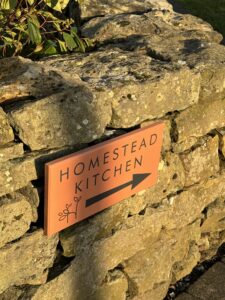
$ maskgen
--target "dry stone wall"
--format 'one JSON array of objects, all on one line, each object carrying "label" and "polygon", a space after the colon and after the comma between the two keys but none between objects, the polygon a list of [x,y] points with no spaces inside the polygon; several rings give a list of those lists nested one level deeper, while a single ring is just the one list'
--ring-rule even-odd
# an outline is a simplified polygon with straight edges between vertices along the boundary
[{"label": "dry stone wall", "polygon": [[[86,1],[82,13],[86,21],[82,28],[82,34],[96,41],[96,49],[89,53],[50,57],[37,62],[19,57],[0,59],[0,252],[0,300],[11,300],[28,299],[35,300],[115,300],[162,300],[165,296],[169,286],[189,273],[198,262],[212,257],[225,241],[225,47],[219,44],[223,37],[208,24],[193,16],[176,14],[166,0],[160,1],[126,1],[100,1]],[[49,161],[88,146],[122,134],[137,127],[144,127],[158,120],[164,121],[166,126],[159,170],[158,183],[153,187],[139,193],[58,234],[48,238],[43,234],[43,188],[44,164]]]}]

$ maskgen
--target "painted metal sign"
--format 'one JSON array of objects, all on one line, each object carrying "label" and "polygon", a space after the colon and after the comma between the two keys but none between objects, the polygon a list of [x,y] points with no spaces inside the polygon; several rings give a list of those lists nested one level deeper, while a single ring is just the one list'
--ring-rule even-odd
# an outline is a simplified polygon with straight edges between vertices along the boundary
[{"label": "painted metal sign", "polygon": [[46,164],[45,169],[45,233],[48,235],[55,233],[92,215],[130,196],[155,184],[157,180],[157,173],[162,143],[164,123],[156,123],[156,124],[130,132],[121,136],[77,152]]}]

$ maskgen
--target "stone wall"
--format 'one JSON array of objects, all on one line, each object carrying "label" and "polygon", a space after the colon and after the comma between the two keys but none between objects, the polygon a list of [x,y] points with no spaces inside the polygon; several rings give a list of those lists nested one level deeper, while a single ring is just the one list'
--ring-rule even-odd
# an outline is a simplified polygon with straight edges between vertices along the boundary
[{"label": "stone wall", "polygon": [[[212,257],[225,238],[225,47],[219,44],[223,37],[209,25],[196,17],[176,14],[166,1],[140,0],[132,1],[133,5],[124,0],[118,7],[118,1],[85,1],[83,16],[87,19],[82,28],[82,34],[96,41],[96,50],[89,53],[50,57],[37,62],[19,57],[0,60],[0,216],[0,300],[30,299],[35,300],[120,300],[131,299],[162,300],[167,292],[168,286],[188,274],[198,262]],[[44,163],[129,131],[133,128],[145,126],[162,119],[166,124],[157,185],[139,193],[96,215],[49,238],[43,234],[43,189]]]}]

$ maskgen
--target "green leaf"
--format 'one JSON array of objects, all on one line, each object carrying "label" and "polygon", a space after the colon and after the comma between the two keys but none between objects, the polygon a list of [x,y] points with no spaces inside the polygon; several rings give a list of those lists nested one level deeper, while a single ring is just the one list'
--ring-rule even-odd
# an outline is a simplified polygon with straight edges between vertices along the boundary
[{"label": "green leaf", "polygon": [[55,43],[50,40],[49,39],[46,43],[44,51],[45,56],[46,55],[53,55],[58,53],[56,47]]},{"label": "green leaf", "polygon": [[53,9],[61,12],[67,5],[69,2],[69,0],[44,0],[44,1],[47,5]]},{"label": "green leaf", "polygon": [[0,3],[0,8],[6,10],[14,9],[15,8],[17,4],[17,0],[1,0]]},{"label": "green leaf", "polygon": [[73,50],[73,49],[77,48],[77,44],[72,36],[72,35],[69,34],[64,32],[63,34],[63,38],[65,42],[67,47],[68,47],[69,50]]},{"label": "green leaf", "polygon": [[36,44],[40,44],[42,39],[39,27],[33,22],[33,19],[28,19],[28,31],[29,37],[31,41],[32,42]]},{"label": "green leaf", "polygon": [[50,12],[42,10],[36,12],[38,13],[38,14],[43,16],[50,20],[60,21],[59,20],[58,18],[57,18]]},{"label": "green leaf", "polygon": [[36,0],[27,0],[29,4],[29,5],[33,5],[35,1]]},{"label": "green leaf", "polygon": [[14,42],[15,41],[11,38],[6,36],[2,36],[2,38],[6,43],[7,44],[13,44]]},{"label": "green leaf", "polygon": [[66,43],[58,39],[57,39],[60,49],[60,50],[62,53],[67,52],[67,50]]},{"label": "green leaf", "polygon": [[43,50],[43,46],[44,45],[40,44],[39,45],[38,44],[34,50],[34,53],[37,53],[42,51]]},{"label": "green leaf", "polygon": [[39,28],[40,28],[40,24],[36,15],[32,15],[30,18],[31,22],[37,26]]},{"label": "green leaf", "polygon": [[71,27],[70,31],[72,36],[75,37],[73,36],[77,36],[77,28],[75,27]]}]

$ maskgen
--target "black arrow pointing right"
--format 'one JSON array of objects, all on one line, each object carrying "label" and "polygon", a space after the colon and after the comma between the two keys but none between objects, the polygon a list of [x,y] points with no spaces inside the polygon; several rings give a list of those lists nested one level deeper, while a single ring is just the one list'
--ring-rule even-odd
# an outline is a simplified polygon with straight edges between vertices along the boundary
[{"label": "black arrow pointing right", "polygon": [[92,205],[117,192],[131,185],[131,189],[133,189],[149,176],[152,174],[150,173],[143,173],[141,174],[133,174],[133,176],[132,180],[119,186],[93,197],[86,200],[86,207],[88,207]]}]

